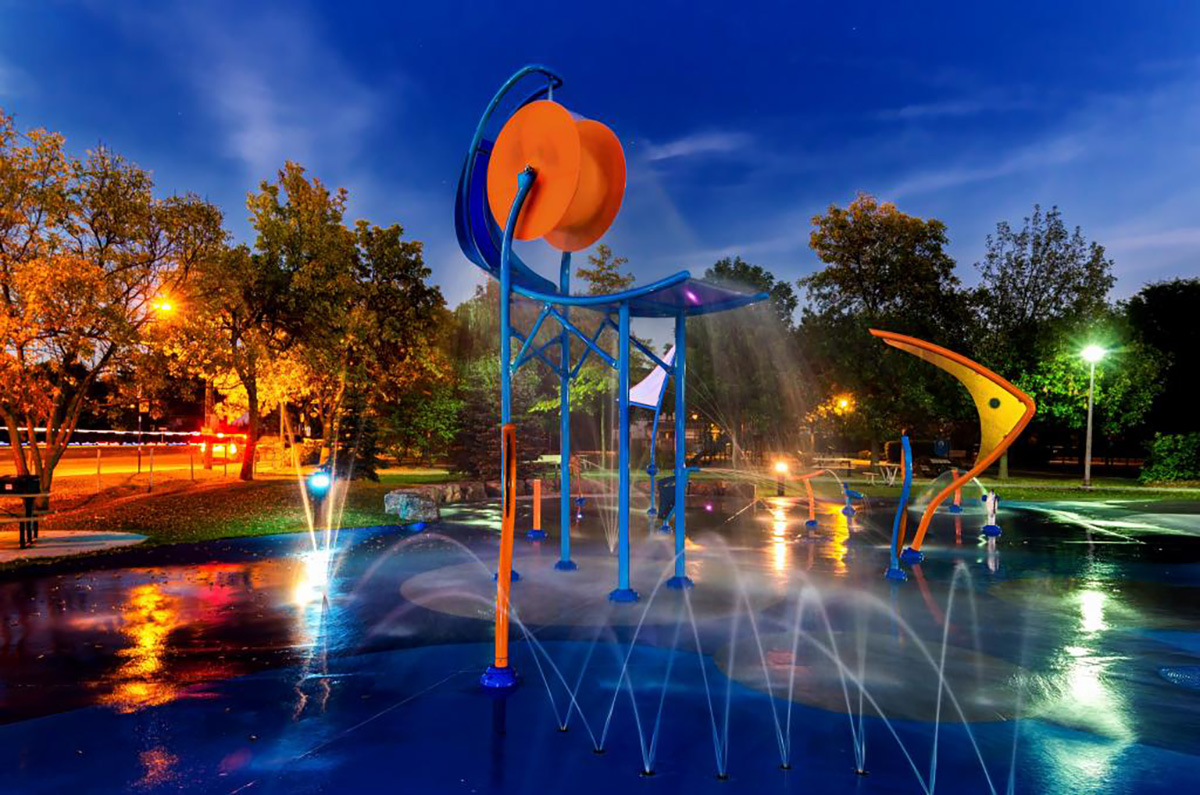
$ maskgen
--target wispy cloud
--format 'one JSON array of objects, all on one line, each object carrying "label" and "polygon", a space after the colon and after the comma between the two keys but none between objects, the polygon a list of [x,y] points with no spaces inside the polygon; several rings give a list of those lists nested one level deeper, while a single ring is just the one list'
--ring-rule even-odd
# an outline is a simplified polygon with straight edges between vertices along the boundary
[{"label": "wispy cloud", "polygon": [[240,161],[251,179],[267,178],[289,158],[311,166],[336,169],[350,164],[366,145],[365,137],[395,94],[385,97],[383,92],[396,86],[364,81],[354,73],[347,62],[319,33],[319,27],[302,8],[289,6],[285,12],[250,7],[227,7],[227,13],[211,13],[211,7],[187,5],[161,7],[156,14],[124,14],[121,19],[135,36],[150,36],[159,42],[170,61],[193,84],[202,106],[217,124],[225,152]]},{"label": "wispy cloud", "polygon": [[881,111],[876,118],[887,121],[914,121],[975,116],[987,113],[997,113],[1034,108],[1032,101],[1012,99],[1003,100],[974,98],[961,98],[935,102],[914,104]]},{"label": "wispy cloud", "polygon": [[661,144],[647,144],[643,153],[646,160],[653,162],[704,155],[727,154],[746,149],[752,144],[753,140],[749,134],[737,132],[705,132],[695,133]]},{"label": "wispy cloud", "polygon": [[986,163],[971,162],[923,171],[904,178],[882,194],[889,198],[897,198],[962,186],[968,184],[996,179],[1041,168],[1066,164],[1087,154],[1089,148],[1080,136],[1067,134],[1057,138],[1027,145],[997,158],[989,158]]}]

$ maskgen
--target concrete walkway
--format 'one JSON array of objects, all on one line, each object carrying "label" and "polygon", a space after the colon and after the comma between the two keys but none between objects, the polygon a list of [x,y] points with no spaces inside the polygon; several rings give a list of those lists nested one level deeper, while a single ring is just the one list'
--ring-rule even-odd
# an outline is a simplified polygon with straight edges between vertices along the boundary
[{"label": "concrete walkway", "polygon": [[146,540],[147,536],[130,533],[42,530],[35,545],[20,550],[18,535],[15,530],[9,531],[0,532],[0,563],[27,558],[43,558],[67,556],[138,544]]}]

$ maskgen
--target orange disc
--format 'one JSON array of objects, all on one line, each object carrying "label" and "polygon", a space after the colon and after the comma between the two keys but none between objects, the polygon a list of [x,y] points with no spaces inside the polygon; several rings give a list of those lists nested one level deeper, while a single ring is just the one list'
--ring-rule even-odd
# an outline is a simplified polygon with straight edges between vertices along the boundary
[{"label": "orange disc", "polygon": [[555,229],[545,235],[547,242],[562,251],[578,251],[591,245],[605,233],[615,218],[621,206],[626,185],[626,163],[620,142],[610,128],[599,122],[585,119],[576,123],[582,146],[581,168],[576,193],[566,213],[556,225]]},{"label": "orange disc", "polygon": [[488,165],[487,184],[489,206],[498,225],[504,228],[516,194],[518,174],[528,165],[537,171],[537,178],[525,201],[515,231],[515,238],[522,240],[536,239],[553,230],[569,208],[578,188],[582,156],[580,134],[575,121],[564,107],[552,101],[542,100],[525,105],[507,121],[496,140]]}]

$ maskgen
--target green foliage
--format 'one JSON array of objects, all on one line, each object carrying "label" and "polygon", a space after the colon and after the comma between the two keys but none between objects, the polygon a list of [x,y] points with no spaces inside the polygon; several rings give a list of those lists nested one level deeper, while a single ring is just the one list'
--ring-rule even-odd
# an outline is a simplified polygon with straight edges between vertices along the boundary
[{"label": "green foliage", "polygon": [[447,454],[460,429],[460,415],[465,404],[450,383],[436,383],[425,389],[408,389],[382,407],[382,436],[389,450],[400,460],[414,454],[424,463]]},{"label": "green foliage", "polygon": [[1192,314],[1200,305],[1200,277],[1159,282],[1146,285],[1126,303],[1126,317],[1133,330],[1149,345],[1162,352],[1167,360],[1160,382],[1163,388],[1155,401],[1149,424],[1163,432],[1188,432],[1200,430],[1200,413],[1197,409],[1197,398],[1200,394],[1200,370],[1195,364],[1200,346],[1200,325]]},{"label": "green foliage", "polygon": [[821,270],[800,280],[814,311],[827,316],[856,315],[878,320],[922,311],[935,319],[944,314],[947,296],[957,289],[960,280],[954,275],[955,263],[944,250],[948,242],[945,223],[935,219],[926,220],[903,213],[890,203],[881,204],[871,195],[861,194],[845,209],[832,204],[824,215],[813,216],[810,246],[826,266]]},{"label": "green foliage", "polygon": [[1078,227],[1069,233],[1056,206],[1045,212],[1035,205],[1032,215],[1026,218],[1019,232],[1003,221],[987,239],[984,261],[976,264],[981,280],[975,294],[980,326],[979,354],[985,363],[1012,379],[1028,372],[1064,334],[1069,334],[1082,323],[1092,322],[1107,311],[1106,298],[1113,285],[1112,262],[1098,243],[1086,241]]},{"label": "green foliage", "polygon": [[794,315],[799,302],[790,282],[776,279],[773,274],[761,266],[745,262],[741,257],[722,258],[705,272],[705,279],[714,282],[756,292],[769,293],[768,304],[784,328],[791,330],[794,324]]},{"label": "green foliage", "polygon": [[616,292],[627,288],[634,283],[633,273],[622,273],[620,269],[628,263],[628,258],[614,256],[612,251],[606,244],[599,244],[593,253],[588,256],[589,267],[579,267],[575,274],[589,283],[589,294],[604,294]]},{"label": "green foliage", "polygon": [[913,217],[862,193],[845,209],[833,206],[823,215],[813,217],[812,247],[826,266],[799,282],[809,298],[798,331],[800,345],[825,391],[820,403],[836,394],[849,393],[857,404],[856,411],[838,418],[835,430],[875,445],[895,435],[903,428],[934,430],[952,420],[968,416],[970,405],[954,381],[912,357],[889,352],[868,331],[874,327],[905,333],[961,350],[966,313],[953,261],[946,252],[946,227],[940,220]]},{"label": "green foliage", "polygon": [[778,280],[766,269],[737,257],[719,260],[705,272],[705,280],[746,290],[769,293],[770,300],[732,313],[691,318],[688,329],[688,399],[691,410],[717,426],[728,436],[736,460],[746,448],[786,449],[795,430],[795,417],[805,412],[797,400],[807,381],[798,370],[799,358],[792,333],[792,319],[798,301],[790,283]]},{"label": "green foliage", "polygon": [[[1094,398],[1094,425],[1103,436],[1114,437],[1138,427],[1144,422],[1161,387],[1160,376],[1164,357],[1154,349],[1136,340],[1110,349],[1109,354],[1097,364]],[[1061,339],[1055,348],[1035,364],[1031,370],[1018,379],[1017,384],[1035,400],[1043,424],[1053,424],[1064,429],[1079,430],[1085,428],[1090,367],[1079,355],[1083,345],[1078,339]],[[1105,339],[1103,333],[1097,331],[1086,339]]]},{"label": "green foliage", "polygon": [[[613,397],[615,372],[605,364],[594,364],[589,362],[580,371],[576,378],[572,380],[569,389],[570,403],[572,411],[585,415],[593,415],[599,411],[601,402]],[[532,413],[557,415],[560,407],[560,396],[556,393],[534,403],[529,410]]]},{"label": "green foliage", "polygon": [[[458,430],[451,451],[451,462],[455,470],[476,478],[494,481],[500,477],[500,380],[498,359],[493,356],[470,361],[464,368],[461,397],[463,401]],[[518,477],[527,477],[530,473],[529,465],[541,456],[547,446],[546,435],[541,421],[528,411],[536,401],[537,380],[533,370],[521,369],[513,376],[513,419],[517,429],[516,441]]]},{"label": "green foliage", "polygon": [[1187,434],[1156,434],[1149,448],[1149,458],[1139,477],[1143,482],[1200,481],[1200,431]]},{"label": "green foliage", "polygon": [[357,479],[364,478],[374,481],[380,480],[377,471],[379,464],[378,426],[374,414],[369,409],[366,397],[359,391],[348,398],[338,429],[337,448],[334,458],[337,475],[340,479]]}]

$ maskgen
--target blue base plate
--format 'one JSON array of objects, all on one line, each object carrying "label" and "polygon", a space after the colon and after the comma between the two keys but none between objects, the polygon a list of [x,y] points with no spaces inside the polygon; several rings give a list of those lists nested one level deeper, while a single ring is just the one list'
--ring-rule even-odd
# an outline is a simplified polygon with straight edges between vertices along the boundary
[{"label": "blue base plate", "polygon": [[543,540],[547,537],[545,531],[541,530],[530,530],[526,535],[527,539],[532,540]]},{"label": "blue base plate", "polygon": [[983,527],[982,532],[985,537],[992,538],[1000,537],[1002,534],[1001,528],[997,525],[988,524]]},{"label": "blue base plate", "polygon": [[913,564],[921,563],[924,559],[924,555],[921,551],[914,550],[910,547],[906,547],[902,552],[899,559],[904,563]]},{"label": "blue base plate", "polygon": [[666,587],[677,590],[694,589],[694,583],[688,576],[673,576],[666,581]]},{"label": "blue base plate", "polygon": [[510,665],[499,669],[495,666],[489,666],[480,679],[481,686],[492,691],[512,690],[518,686],[518,679],[515,671]]},{"label": "blue base plate", "polygon": [[559,560],[554,564],[554,568],[559,571],[574,571],[578,569],[578,565],[572,560]]},{"label": "blue base plate", "polygon": [[609,593],[609,601],[624,603],[632,603],[637,602],[640,598],[636,590],[629,588],[618,588]]},{"label": "blue base plate", "polygon": [[889,567],[885,572],[885,578],[892,581],[899,582],[905,582],[907,579],[907,573],[898,567]]}]

